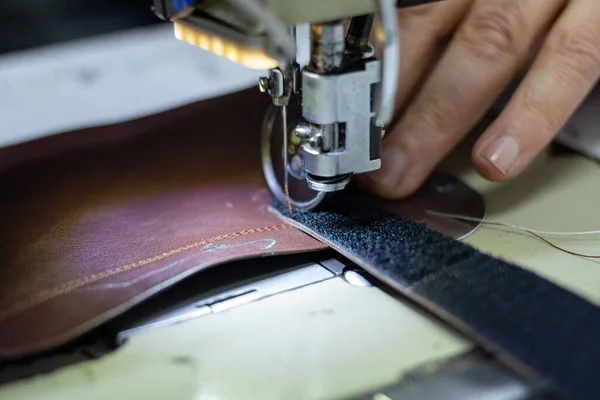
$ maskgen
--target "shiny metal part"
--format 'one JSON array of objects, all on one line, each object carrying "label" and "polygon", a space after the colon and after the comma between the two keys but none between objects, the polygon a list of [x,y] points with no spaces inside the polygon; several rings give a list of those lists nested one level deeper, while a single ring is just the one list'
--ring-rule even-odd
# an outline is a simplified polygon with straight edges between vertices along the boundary
[{"label": "shiny metal part", "polygon": [[315,191],[327,193],[331,193],[342,190],[347,187],[350,182],[350,175],[345,175],[331,179],[316,179],[311,175],[306,176],[306,181],[309,187]]},{"label": "shiny metal part", "polygon": [[[269,75],[259,80],[259,89],[269,94],[275,106],[288,106],[291,97],[298,95],[303,108],[304,123],[297,131],[298,137],[303,141],[301,162],[305,172],[294,176],[306,176],[308,188],[326,193],[345,189],[349,176],[379,170],[383,127],[391,118],[399,66],[399,46],[396,7],[402,3],[395,0],[374,0],[369,3],[356,0],[331,0],[309,10],[296,1],[285,2],[277,0],[209,0],[200,2],[188,1],[174,8],[159,0],[155,0],[155,11],[164,18],[176,22],[176,34],[180,39],[254,68],[269,65]],[[309,22],[311,35],[310,63],[300,71],[300,66],[296,63],[297,49],[295,25]],[[383,46],[383,62],[374,58],[374,49],[368,40],[376,11],[379,16],[380,23],[376,32],[377,44]],[[346,34],[345,23],[350,16],[354,27]],[[303,207],[312,207],[318,203],[316,198],[310,202],[301,202]],[[287,155],[284,161],[284,172],[289,169]],[[300,157],[294,157],[294,167],[298,166]],[[300,19],[291,23],[290,16]],[[347,42],[352,49],[346,51]]]},{"label": "shiny metal part", "polygon": [[278,69],[273,69],[269,71],[270,79],[270,85],[271,95],[276,98],[284,96],[285,91],[284,76],[282,70]]},{"label": "shiny metal part", "polygon": [[283,105],[281,108],[282,128],[282,139],[283,143],[282,150],[282,157],[284,176],[284,191],[288,208],[290,215],[294,214],[293,213],[293,208],[290,197],[289,188],[289,173],[288,169],[289,165],[288,150],[288,135],[287,110],[287,106]]},{"label": "shiny metal part", "polygon": [[[350,175],[379,170],[384,125],[391,120],[399,71],[399,44],[394,0],[378,0],[381,25],[377,34],[378,41],[383,47],[383,62],[370,57],[375,50],[369,45],[359,46],[366,51],[356,60],[356,48],[346,54],[343,21],[337,21],[311,25],[311,63],[302,70],[302,112],[305,122],[296,129],[298,137],[305,141],[302,150],[307,182],[311,189],[328,193],[345,189]],[[370,22],[363,27],[370,31]],[[357,38],[351,37],[350,43]]]},{"label": "shiny metal part", "polygon": [[368,47],[366,51],[362,53],[361,57],[367,59],[365,58],[370,58],[375,56],[375,48],[373,45],[369,44],[368,43]]},{"label": "shiny metal part", "polygon": [[311,25],[311,69],[319,73],[328,73],[335,70],[341,66],[343,61],[345,46],[345,31],[343,21],[337,21]]},{"label": "shiny metal part", "polygon": [[345,259],[343,263],[340,259],[333,258],[322,261],[319,261],[320,264],[333,273],[337,276],[341,275],[347,268],[348,264],[350,264],[350,262],[346,260]]},{"label": "shiny metal part", "polygon": [[[292,95],[298,95],[302,110],[302,119],[294,131],[301,142],[300,154],[294,155],[294,178],[305,176],[308,188],[320,193],[329,193],[343,190],[349,182],[351,175],[365,173],[379,169],[384,125],[391,117],[398,74],[399,41],[395,16],[395,2],[388,0],[379,0],[381,27],[377,41],[383,45],[384,63],[374,58],[374,47],[367,41],[373,20],[372,16],[362,17],[363,23],[356,19],[351,32],[346,33],[344,19],[313,23],[310,28],[310,63],[301,70],[296,63],[270,70],[268,76],[259,80],[259,90],[269,93],[275,106],[287,106]],[[268,171],[267,162],[269,157],[263,159],[263,165],[269,186],[276,197],[281,199],[275,186],[276,182]],[[287,188],[289,161],[287,154],[284,163],[284,188]],[[359,45],[346,52],[346,44],[359,41]],[[303,164],[304,174],[298,173],[297,166]],[[303,206],[314,207],[318,202],[304,203]],[[292,37],[296,38],[294,29]],[[264,137],[263,144],[268,142]]]},{"label": "shiny metal part", "polygon": [[[294,166],[303,165],[304,174],[294,173],[294,177],[305,176],[308,188],[321,193],[329,193],[343,190],[347,186],[351,175],[365,173],[379,169],[384,125],[390,121],[394,103],[394,94],[398,79],[399,53],[398,27],[396,21],[396,2],[391,0],[378,0],[381,25],[376,35],[378,44],[383,45],[383,62],[373,58],[375,48],[367,42],[373,21],[372,14],[353,19],[351,30],[346,34],[345,19],[311,23],[310,62],[300,71],[297,63],[271,70],[268,78],[261,78],[259,85],[260,90],[269,93],[275,106],[289,105],[291,95],[298,95],[302,110],[302,119],[294,131],[301,142],[300,154],[294,157]],[[286,154],[284,170],[285,174],[283,186],[287,189],[288,159]],[[266,177],[271,189],[278,198],[273,179]],[[346,44],[352,47],[346,52]],[[310,203],[311,208],[319,203]]]},{"label": "shiny metal part", "polygon": [[139,334],[213,314],[237,307],[271,296],[337,277],[342,274],[333,272],[317,262],[297,268],[289,269],[278,274],[258,281],[208,295],[200,294],[187,300],[185,305],[179,305],[172,309],[166,310],[126,328],[118,332],[116,340],[118,345],[122,344],[129,338]]},{"label": "shiny metal part", "polygon": [[303,123],[298,125],[295,130],[295,133],[297,137],[303,140],[307,140],[320,134],[320,130],[315,126],[307,123]]},{"label": "shiny metal part", "polygon": [[312,176],[326,179],[372,171],[380,167],[381,130],[375,127],[374,115],[371,109],[371,87],[379,82],[380,72],[379,60],[370,60],[364,63],[364,69],[341,74],[327,75],[320,74],[304,69],[302,73],[303,119],[312,126],[312,140],[307,141],[302,148],[306,172]]},{"label": "shiny metal part", "polygon": [[259,79],[259,90],[263,93],[267,93],[269,89],[270,85],[269,78],[267,77],[262,77],[260,78]]},{"label": "shiny metal part", "polygon": [[259,89],[261,92],[269,94],[272,99],[273,104],[277,106],[284,106],[288,104],[291,96],[297,92],[296,84],[297,80],[296,76],[298,72],[299,67],[297,63],[291,63],[283,66],[271,69],[268,72],[268,76],[260,78],[258,83]]},{"label": "shiny metal part", "polygon": [[[265,116],[261,138],[261,153],[263,173],[269,189],[274,197],[283,204],[290,202],[294,210],[303,211],[311,210],[319,205],[326,197],[326,192],[315,192],[307,185],[304,174],[290,174],[289,187],[290,198],[287,198],[284,187],[284,172],[281,168],[280,155],[283,147],[282,138],[280,134],[281,114],[278,107],[272,106]],[[288,135],[294,135],[294,128],[300,120],[300,106],[292,101],[287,108],[287,119]],[[301,146],[295,145],[290,154],[289,147],[287,154],[294,161],[293,164],[296,169],[299,163],[304,172],[302,155],[299,151]],[[294,142],[290,141],[289,146]]]},{"label": "shiny metal part", "polygon": [[[352,266],[348,267],[338,259],[319,256],[315,258],[308,258],[312,261],[294,262],[286,261],[278,263],[274,260],[267,262],[273,265],[265,270],[264,266],[257,268],[262,272],[252,278],[246,277],[238,281],[221,286],[207,283],[204,288],[190,293],[182,300],[174,302],[164,301],[158,309],[152,309],[151,314],[142,314],[141,318],[137,314],[132,322],[128,319],[125,325],[119,324],[115,327],[117,345],[122,345],[127,339],[146,332],[181,323],[242,306],[261,299],[335,278],[340,278],[355,286],[362,287],[372,286],[370,276],[358,268]],[[263,263],[263,261],[256,261],[248,260],[247,263]],[[277,265],[276,269],[272,268]]]}]

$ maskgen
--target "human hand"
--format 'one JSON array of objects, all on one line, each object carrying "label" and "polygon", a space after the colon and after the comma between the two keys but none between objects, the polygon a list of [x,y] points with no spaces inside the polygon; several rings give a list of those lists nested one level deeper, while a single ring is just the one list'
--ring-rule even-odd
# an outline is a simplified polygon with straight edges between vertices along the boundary
[{"label": "human hand", "polygon": [[400,80],[396,99],[397,121],[388,128],[383,144],[382,169],[357,178],[360,185],[380,196],[394,198],[406,196],[415,191],[447,153],[477,124],[511,81],[518,76],[523,76],[523,80],[505,109],[478,139],[472,151],[472,161],[477,171],[484,177],[493,181],[509,180],[519,174],[554,137],[598,81],[600,74],[600,0],[445,0],[440,3],[399,10],[402,48]]}]

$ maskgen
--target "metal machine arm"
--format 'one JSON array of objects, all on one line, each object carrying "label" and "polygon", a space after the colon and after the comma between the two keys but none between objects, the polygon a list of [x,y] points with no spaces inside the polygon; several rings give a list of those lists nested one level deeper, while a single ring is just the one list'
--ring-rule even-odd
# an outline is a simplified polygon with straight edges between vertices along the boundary
[{"label": "metal machine arm", "polygon": [[[154,9],[160,17],[174,22],[177,38],[252,68],[269,70],[269,75],[259,81],[259,88],[271,96],[274,106],[281,107],[283,126],[283,159],[285,174],[284,182],[279,182],[269,164],[264,162],[267,181],[274,195],[294,208],[309,209],[317,205],[327,193],[345,189],[351,176],[379,169],[383,128],[391,120],[399,71],[399,36],[395,8],[426,4],[435,0],[155,0]],[[318,193],[312,202],[295,202],[287,191],[290,159],[299,171],[291,174],[298,180],[303,179],[309,188]],[[310,62],[302,67],[296,61],[296,25],[309,24],[311,33]],[[301,109],[302,119],[298,125],[290,127],[286,118],[288,105]],[[382,59],[375,58],[375,47],[369,40],[372,35],[376,38],[376,46],[381,47]],[[289,151],[289,139],[300,142],[295,151]],[[263,154],[263,158],[272,163],[270,155]],[[273,132],[266,132],[269,141]]]}]

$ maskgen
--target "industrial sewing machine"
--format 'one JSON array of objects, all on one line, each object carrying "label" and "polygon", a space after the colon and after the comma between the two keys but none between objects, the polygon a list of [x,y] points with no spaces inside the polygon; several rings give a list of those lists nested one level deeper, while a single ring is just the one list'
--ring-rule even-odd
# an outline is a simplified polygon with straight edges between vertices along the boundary
[{"label": "industrial sewing machine", "polygon": [[[537,385],[506,369],[466,339],[395,296],[389,295],[359,269],[330,258],[292,257],[285,260],[252,260],[231,266],[232,275],[203,274],[117,320],[109,331],[130,342],[112,356],[89,362],[106,351],[95,346],[36,360],[32,364],[9,366],[3,371],[18,377],[31,375],[29,369],[39,372],[54,371],[39,379],[25,380],[0,388],[0,398],[63,398],[72,396],[100,398],[118,393],[129,398],[219,398],[275,398],[279,395],[298,393],[303,382],[315,383],[314,398],[343,398],[367,394],[364,399],[527,399],[537,394]],[[378,83],[393,82],[394,77],[385,74],[385,62],[398,63],[383,40],[384,60],[373,59],[372,49],[343,34],[340,23],[326,23],[345,19],[364,39],[372,17],[380,13],[377,1],[344,1],[344,12],[332,12],[334,1],[301,1],[287,14],[284,7],[294,7],[294,2],[274,0],[260,3],[281,23],[292,41],[295,23],[313,23],[314,37],[334,45],[329,50],[319,42],[312,48],[317,62],[302,69],[284,49],[286,40],[272,40],[246,13],[223,14],[218,11],[225,2],[201,2],[213,6],[212,13],[189,2],[180,10],[154,9],[176,23],[177,37],[252,66],[271,70],[259,86],[273,98],[274,107],[267,116],[263,136],[263,163],[271,191],[280,199],[285,199],[281,149],[283,140],[289,140],[286,168],[293,181],[291,191],[295,208],[315,207],[328,191],[344,189],[350,174],[365,172],[378,167],[378,157],[371,159],[371,148],[377,151],[386,122],[384,90]],[[552,210],[571,204],[571,199],[585,193],[592,200],[600,171],[581,157],[557,158],[545,157],[532,172],[506,190],[481,181],[456,157],[445,167],[486,197],[492,218],[539,226],[548,219],[539,217],[541,208],[553,216],[549,229],[576,229],[595,218],[593,200],[582,204],[578,216],[555,215]],[[597,269],[582,260],[558,255],[534,240],[514,235],[501,238],[491,230],[480,230],[468,239],[473,245],[526,266],[594,298]],[[277,369],[280,354],[272,354],[272,348],[284,349],[289,358],[297,361],[297,369],[280,374],[274,383],[263,371]],[[541,182],[543,177],[555,177],[545,183],[543,194],[524,198],[509,210],[505,206],[513,193]],[[332,104],[344,104],[357,110],[351,121],[324,115],[306,99],[309,92],[322,108],[335,114]],[[349,79],[365,97],[332,89],[333,81]],[[338,64],[341,53],[351,62],[333,73],[324,73],[328,61]],[[340,43],[351,50],[357,42],[363,53],[340,52]],[[309,338],[296,337],[302,328],[319,333]],[[222,387],[222,380],[241,381],[239,388]],[[365,361],[347,358],[359,348]],[[241,19],[227,22],[238,29],[222,23],[228,14]],[[244,321],[249,331],[236,331],[239,321]],[[224,361],[224,355],[235,354],[235,362]],[[250,34],[235,35],[237,30],[246,28]],[[249,1],[229,2],[246,7]],[[280,136],[280,124],[288,129]],[[274,320],[282,332],[272,329]],[[72,368],[55,368],[73,363]]]},{"label": "industrial sewing machine", "polygon": [[[274,106],[281,108],[281,121],[276,121],[276,111],[272,110],[268,115],[262,142],[264,172],[271,192],[281,201],[296,209],[311,209],[318,205],[328,193],[344,189],[350,181],[350,176],[375,170],[380,167],[381,144],[385,125],[392,119],[399,68],[399,32],[396,16],[396,8],[422,5],[433,0],[371,0],[337,1],[271,0],[181,1],[155,0],[153,9],[159,16],[174,23],[175,36],[181,40],[251,68],[269,69],[268,76],[260,79],[259,88],[270,95]],[[310,24],[310,61],[302,67],[297,61],[296,26]],[[273,158],[273,133],[281,124],[283,141],[277,149],[282,149],[283,173],[277,174]],[[294,191],[290,193],[289,176],[294,179]],[[376,49],[381,51],[382,59],[375,58]],[[297,188],[301,181],[306,183],[306,188]],[[370,43],[373,36],[376,43]]]}]

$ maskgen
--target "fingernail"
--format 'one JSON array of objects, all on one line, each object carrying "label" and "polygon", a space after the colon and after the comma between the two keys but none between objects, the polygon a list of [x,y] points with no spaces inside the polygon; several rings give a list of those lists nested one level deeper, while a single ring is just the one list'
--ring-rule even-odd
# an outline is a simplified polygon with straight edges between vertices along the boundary
[{"label": "fingernail", "polygon": [[480,152],[480,156],[488,161],[504,175],[506,175],[515,162],[519,154],[519,146],[516,140],[510,136],[506,136],[495,140],[489,144]]},{"label": "fingernail", "polygon": [[372,172],[369,176],[372,180],[384,186],[395,186],[401,178],[405,164],[405,156],[401,151],[392,147],[383,149],[381,159],[381,167],[379,170]]}]

